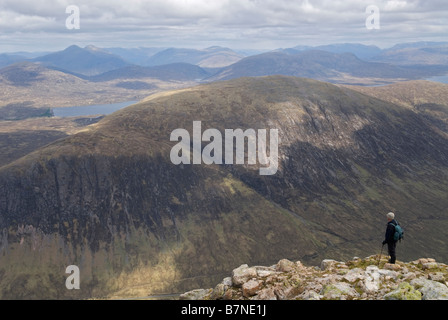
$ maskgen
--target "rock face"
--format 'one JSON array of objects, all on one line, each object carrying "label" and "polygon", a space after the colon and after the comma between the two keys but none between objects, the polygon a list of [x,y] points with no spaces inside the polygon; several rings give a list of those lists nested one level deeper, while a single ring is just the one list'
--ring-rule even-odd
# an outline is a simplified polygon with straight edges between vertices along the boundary
[{"label": "rock face", "polygon": [[[304,266],[300,261],[294,262],[284,259],[280,260],[276,265],[269,267],[272,271],[271,273],[255,273],[260,267],[249,267],[245,264],[234,270],[231,274],[242,274],[246,275],[230,282],[227,277],[213,289],[201,289],[188,292],[181,296],[195,297],[199,300],[219,299],[228,300],[325,300],[448,300],[448,265],[431,260],[431,268],[425,267],[428,262],[426,258],[406,263],[399,261],[393,265],[386,263],[385,259],[379,260],[379,256],[371,256],[364,259],[358,258],[344,262],[326,259],[322,261],[321,268]],[[196,295],[200,291],[202,295]]]}]

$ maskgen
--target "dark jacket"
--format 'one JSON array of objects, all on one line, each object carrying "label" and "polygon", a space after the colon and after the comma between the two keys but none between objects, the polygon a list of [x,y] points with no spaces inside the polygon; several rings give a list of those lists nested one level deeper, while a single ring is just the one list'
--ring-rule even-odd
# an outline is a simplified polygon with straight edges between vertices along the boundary
[{"label": "dark jacket", "polygon": [[384,238],[383,244],[388,243],[392,243],[396,241],[394,241],[395,225],[397,225],[398,224],[396,220],[395,219],[387,223],[387,227],[385,235],[385,240]]}]

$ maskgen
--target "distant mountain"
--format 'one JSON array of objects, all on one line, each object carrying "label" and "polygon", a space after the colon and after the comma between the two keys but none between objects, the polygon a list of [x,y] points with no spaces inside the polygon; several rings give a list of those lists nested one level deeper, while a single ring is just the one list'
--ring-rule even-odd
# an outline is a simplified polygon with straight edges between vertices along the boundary
[{"label": "distant mountain", "polygon": [[356,84],[365,81],[371,81],[381,83],[399,79],[418,79],[419,75],[422,71],[411,70],[394,66],[388,64],[363,61],[351,53],[346,53],[340,54],[317,50],[307,50],[297,53],[271,52],[245,58],[238,62],[228,67],[224,68],[215,75],[207,79],[208,81],[225,80],[236,78],[251,76],[284,75],[304,77],[337,83],[347,83]]},{"label": "distant mountain", "polygon": [[[385,213],[393,210],[407,234],[398,251],[400,261],[409,261],[424,256],[447,262],[448,216],[448,131],[436,117],[341,86],[308,79],[280,76],[242,78],[152,95],[139,103],[109,115],[84,131],[52,143],[0,168],[0,299],[119,297],[139,297],[162,293],[181,292],[216,284],[228,275],[228,271],[244,263],[251,265],[271,265],[283,258],[314,264],[325,258],[348,259],[379,252],[385,229]],[[192,133],[193,121],[202,121],[202,130],[215,129],[224,135],[225,129],[279,129],[278,172],[272,176],[259,176],[260,163],[253,165],[174,165],[171,160],[172,149],[179,142],[169,139],[174,130],[182,128]],[[64,272],[67,265],[77,265],[81,271],[81,290],[66,290]],[[431,90],[424,103],[438,103]],[[436,107],[447,110],[448,106],[442,104]],[[412,92],[412,87],[399,89]],[[213,144],[220,140],[214,135]]]},{"label": "distant mountain", "polygon": [[23,56],[14,54],[10,54],[2,53],[4,54],[0,54],[0,68],[2,68],[18,62],[27,60],[27,58]]},{"label": "distant mountain", "polygon": [[147,62],[150,57],[159,52],[168,49],[163,47],[151,47],[129,48],[123,48],[116,47],[112,48],[102,48],[106,51],[120,57],[127,62],[133,65],[140,65],[144,66]]},{"label": "distant mountain", "polygon": [[0,69],[0,80],[3,85],[9,84],[13,86],[22,87],[30,86],[31,84],[36,83],[47,80],[49,76],[53,75],[57,73],[62,76],[63,74],[56,71],[53,72],[47,68],[38,64],[30,62],[20,62],[8,66],[4,68]]},{"label": "distant mountain", "polygon": [[46,66],[80,74],[90,76],[99,74],[126,66],[129,64],[121,58],[102,49],[92,46],[88,46],[84,48],[81,48],[75,45],[72,45],[64,50],[33,59],[32,61],[41,63]]},{"label": "distant mountain", "polygon": [[162,65],[174,63],[185,63],[194,64],[206,68],[217,68],[230,65],[242,59],[242,55],[237,53],[230,49],[217,46],[213,46],[202,50],[177,48],[170,48],[157,53],[148,59],[144,64],[151,66]]},{"label": "distant mountain", "polygon": [[367,60],[381,53],[381,49],[376,46],[370,45],[366,45],[355,43],[343,43],[341,44],[334,44],[315,46],[313,47],[309,46],[299,45],[295,47],[277,50],[283,52],[287,53],[294,54],[305,51],[312,50],[326,51],[327,52],[342,54],[345,53],[349,53],[353,54],[362,60]]},{"label": "distant mountain", "polygon": [[128,66],[114,70],[95,76],[90,77],[89,80],[98,82],[99,81],[108,81],[118,79],[130,79],[153,78],[166,81],[189,81],[200,80],[210,75],[207,71],[198,66],[186,63],[173,63],[165,65],[149,67],[135,66]]},{"label": "distant mountain", "polygon": [[320,50],[329,52],[342,54],[343,53],[351,53],[355,55],[362,60],[368,60],[382,52],[382,51],[379,47],[372,45],[367,46],[367,45],[352,43],[345,43],[343,44],[335,44],[325,45],[314,47],[315,50]]},{"label": "distant mountain", "polygon": [[383,51],[379,54],[371,59],[375,61],[390,63],[397,65],[425,65],[429,66],[434,65],[436,66],[441,65],[448,66],[448,42],[418,42],[414,43],[409,43],[399,44]]},{"label": "distant mountain", "polygon": [[[9,104],[9,108],[18,109],[14,106],[25,104],[26,108],[48,108],[97,104],[103,104],[139,100],[154,92],[162,90],[157,86],[161,84],[165,88],[177,88],[187,85],[181,82],[169,83],[158,80],[152,81],[127,81],[123,78],[116,81],[104,82],[92,82],[88,76],[80,77],[70,73],[46,67],[39,63],[25,62],[20,62],[0,69],[0,109]],[[21,115],[15,114],[15,118],[26,116],[29,112]],[[13,115],[8,111],[7,117]],[[0,113],[6,110],[2,109]]]}]

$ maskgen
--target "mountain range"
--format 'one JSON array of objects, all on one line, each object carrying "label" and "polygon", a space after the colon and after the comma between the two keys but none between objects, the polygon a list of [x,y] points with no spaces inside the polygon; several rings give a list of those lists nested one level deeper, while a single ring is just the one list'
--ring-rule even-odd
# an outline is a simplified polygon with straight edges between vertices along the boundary
[{"label": "mountain range", "polygon": [[[269,76],[232,79],[151,95],[138,103],[107,116],[80,132],[58,140],[0,167],[0,253],[0,297],[5,298],[58,298],[125,297],[185,291],[218,283],[228,271],[243,263],[254,265],[269,265],[283,258],[313,263],[320,261],[323,257],[344,259],[376,253],[381,247],[385,228],[385,212],[394,211],[406,232],[405,241],[397,247],[400,260],[430,255],[439,261],[446,261],[448,190],[448,133],[446,116],[448,108],[446,102],[447,85],[412,81],[390,86],[367,89],[287,76]],[[202,129],[279,129],[279,169],[274,176],[259,176],[259,165],[174,165],[170,159],[170,150],[177,143],[170,140],[170,134],[180,127],[190,132],[196,120],[202,120]],[[81,271],[82,290],[67,290],[63,284],[65,280],[64,270],[69,265],[78,265]],[[395,94],[385,100],[387,89]],[[414,90],[425,85],[425,91]]]},{"label": "mountain range", "polygon": [[[222,80],[245,76],[288,75],[307,77],[337,83],[375,85],[405,80],[423,79],[433,76],[445,75],[448,71],[448,43],[440,42],[419,42],[400,44],[383,50],[375,46],[349,43],[314,46],[299,46],[245,56],[230,49],[216,46],[203,49],[172,48],[99,48],[91,45],[84,48],[73,45],[61,51],[30,58],[30,53],[0,54],[0,67],[23,61],[39,63],[44,66],[84,78],[95,77],[100,80],[102,74],[115,71],[114,78],[121,72],[127,75],[141,68],[137,73],[150,73],[148,67],[160,67],[166,65],[177,66],[185,68],[185,64],[194,65],[204,70],[197,69],[195,77],[206,81]],[[178,77],[170,76],[171,80],[183,81],[185,74]],[[111,77],[110,73],[103,77]],[[161,77],[160,73],[155,76]]]}]

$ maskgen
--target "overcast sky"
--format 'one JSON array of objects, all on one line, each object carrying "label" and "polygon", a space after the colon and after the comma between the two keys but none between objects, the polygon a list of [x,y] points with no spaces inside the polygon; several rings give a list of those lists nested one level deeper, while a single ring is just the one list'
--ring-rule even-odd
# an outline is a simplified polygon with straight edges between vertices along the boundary
[{"label": "overcast sky", "polygon": [[[448,0],[390,0],[243,0],[53,0],[37,1],[25,0],[0,0],[0,52],[27,51],[50,51],[59,50],[73,44],[84,46],[91,44],[101,47],[174,47],[204,48],[214,45],[226,46],[235,49],[269,49],[293,47],[299,45],[314,45],[349,42],[373,44],[383,48],[402,42],[427,41],[448,41]],[[366,8],[370,5],[376,5],[380,11],[380,29],[367,30],[366,25]],[[69,5],[78,6],[80,14],[80,28],[68,30],[66,26],[66,19],[71,15],[65,11]]]}]

